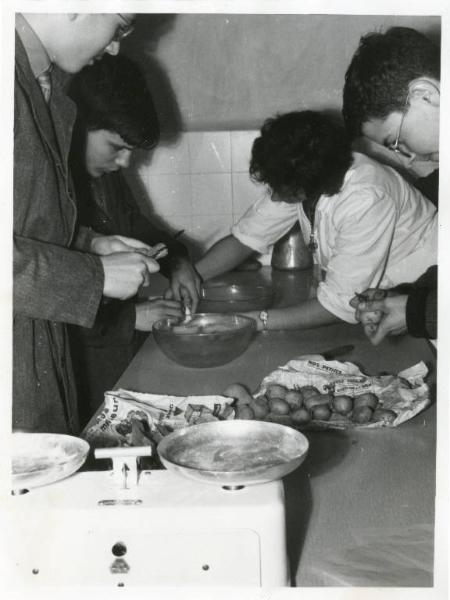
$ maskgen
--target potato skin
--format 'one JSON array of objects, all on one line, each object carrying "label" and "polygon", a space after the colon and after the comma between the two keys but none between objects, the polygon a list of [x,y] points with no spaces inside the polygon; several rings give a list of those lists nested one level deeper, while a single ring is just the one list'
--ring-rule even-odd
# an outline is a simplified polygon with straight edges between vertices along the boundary
[{"label": "potato skin", "polygon": [[307,423],[312,420],[311,419],[311,413],[304,407],[300,407],[293,412],[291,413],[291,417],[294,424],[299,425],[301,425]]},{"label": "potato skin", "polygon": [[294,390],[288,390],[285,397],[285,401],[289,404],[290,410],[295,410],[301,407],[303,403],[303,397],[300,391],[298,390],[292,389]]},{"label": "potato skin", "polygon": [[287,392],[287,388],[281,385],[277,384],[270,384],[267,388],[265,393],[267,397],[269,400],[276,399],[283,399],[284,401]]},{"label": "potato skin", "polygon": [[249,405],[252,409],[254,413],[255,419],[262,419],[268,415],[269,411],[269,404],[266,398],[263,396],[252,400]]},{"label": "potato skin", "polygon": [[228,397],[233,398],[237,401],[237,405],[243,405],[251,403],[252,398],[251,394],[245,386],[239,383],[235,383],[228,386],[222,393],[222,395]]},{"label": "potato skin", "polygon": [[372,393],[368,392],[357,396],[354,399],[354,407],[357,408],[367,406],[374,410],[377,408],[379,401],[377,396]]},{"label": "potato skin", "polygon": [[340,414],[345,415],[349,414],[353,409],[353,400],[350,396],[344,395],[338,395],[333,398],[331,404],[334,411]]},{"label": "potato skin", "polygon": [[312,408],[312,418],[315,419],[324,421],[328,421],[331,417],[331,410],[328,405],[319,405]]},{"label": "potato skin", "polygon": [[308,397],[304,399],[304,406],[310,411],[314,406],[325,405],[329,406],[331,402],[332,398],[329,394],[321,394],[317,393]]},{"label": "potato skin", "polygon": [[319,391],[316,387],[312,386],[303,386],[299,389],[302,395],[304,400],[311,396],[314,396],[321,393]]},{"label": "potato skin", "polygon": [[236,419],[249,420],[253,420],[255,416],[253,411],[251,407],[248,405],[244,405],[242,406],[238,406],[237,408],[236,415]]},{"label": "potato skin", "polygon": [[393,411],[389,409],[376,409],[373,414],[373,421],[375,422],[392,423],[396,419],[398,415]]},{"label": "potato skin", "polygon": [[371,421],[373,414],[372,409],[368,406],[361,406],[353,408],[352,417],[352,421],[360,424],[367,423]]},{"label": "potato skin", "polygon": [[270,413],[275,414],[282,415],[286,415],[290,413],[290,409],[289,405],[284,399],[274,398],[269,400]]}]

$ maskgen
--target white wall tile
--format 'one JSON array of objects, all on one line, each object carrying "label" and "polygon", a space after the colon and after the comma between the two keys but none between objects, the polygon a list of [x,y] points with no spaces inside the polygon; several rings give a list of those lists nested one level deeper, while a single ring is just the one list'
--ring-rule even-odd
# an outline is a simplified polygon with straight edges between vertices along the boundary
[{"label": "white wall tile", "polygon": [[193,217],[193,238],[198,241],[201,247],[203,252],[209,248],[217,241],[223,237],[230,234],[230,230],[232,225],[232,220],[231,215],[225,215],[221,216],[197,216]]},{"label": "white wall tile", "polygon": [[190,167],[191,173],[218,173],[231,172],[231,153],[230,132],[225,131],[219,132],[189,132],[186,136],[188,140],[190,159]]},{"label": "white wall tile", "polygon": [[248,172],[251,153],[251,149],[254,139],[259,136],[259,131],[255,130],[248,131],[231,131],[231,154],[232,172]]},{"label": "white wall tile", "polygon": [[264,195],[264,187],[253,182],[251,180],[248,173],[232,173],[232,211],[235,216],[241,216],[253,204]]},{"label": "white wall tile", "polygon": [[221,174],[217,173],[213,174],[194,174],[191,176],[192,186],[192,205],[193,215],[226,215],[232,213],[231,174],[227,173]]},{"label": "white wall tile", "polygon": [[186,134],[182,134],[177,142],[169,145],[159,144],[154,150],[150,152],[147,160],[145,161],[149,175],[176,173],[174,174],[186,174],[190,172],[189,149],[188,139]]},{"label": "white wall tile", "polygon": [[165,215],[179,215],[190,216],[192,213],[192,203],[190,175],[180,174],[162,174],[160,175],[150,175],[147,179],[147,189],[152,211],[158,214]]}]

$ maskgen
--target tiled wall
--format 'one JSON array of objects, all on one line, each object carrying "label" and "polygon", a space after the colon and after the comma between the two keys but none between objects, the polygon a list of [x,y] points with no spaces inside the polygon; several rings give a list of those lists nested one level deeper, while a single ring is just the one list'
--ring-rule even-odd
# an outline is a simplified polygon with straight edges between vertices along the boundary
[{"label": "tiled wall", "polygon": [[191,242],[191,248],[197,257],[220,238],[230,233],[230,227],[263,192],[262,187],[254,184],[249,178],[248,171],[251,148],[254,139],[258,135],[257,131],[222,131],[218,132],[185,132],[176,143],[170,146],[161,144],[136,167],[130,169],[129,176],[138,176],[140,186],[145,191],[141,196],[141,201],[147,202],[151,213],[155,215],[173,231],[185,229],[184,241]]}]

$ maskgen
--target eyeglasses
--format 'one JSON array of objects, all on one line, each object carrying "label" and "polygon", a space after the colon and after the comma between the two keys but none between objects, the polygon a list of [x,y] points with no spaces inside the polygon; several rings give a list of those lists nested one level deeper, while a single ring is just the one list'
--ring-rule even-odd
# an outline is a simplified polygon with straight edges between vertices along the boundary
[{"label": "eyeglasses", "polygon": [[410,159],[412,154],[404,150],[400,146],[400,138],[405,116],[407,112],[409,104],[409,94],[408,92],[406,99],[399,126],[396,138],[392,144],[388,145],[388,149],[393,152],[403,157]]},{"label": "eyeglasses", "polygon": [[134,23],[123,15],[119,13],[115,13],[120,17],[124,23],[124,25],[118,25],[116,31],[112,40],[112,42],[119,42],[125,38],[133,32],[134,28]]}]

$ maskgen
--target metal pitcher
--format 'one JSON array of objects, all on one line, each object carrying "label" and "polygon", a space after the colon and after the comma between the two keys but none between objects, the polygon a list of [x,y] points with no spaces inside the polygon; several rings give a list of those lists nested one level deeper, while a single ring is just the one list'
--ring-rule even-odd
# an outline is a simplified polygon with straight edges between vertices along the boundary
[{"label": "metal pitcher", "polygon": [[276,242],[273,247],[271,263],[273,268],[279,270],[301,270],[309,268],[312,263],[312,259],[311,254],[304,241],[298,221],[291,229],[291,230]]}]

